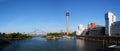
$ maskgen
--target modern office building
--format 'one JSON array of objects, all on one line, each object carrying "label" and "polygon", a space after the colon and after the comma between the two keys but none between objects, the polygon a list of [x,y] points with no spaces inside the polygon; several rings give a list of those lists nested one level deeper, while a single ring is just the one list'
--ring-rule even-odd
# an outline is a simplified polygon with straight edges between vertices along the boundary
[{"label": "modern office building", "polygon": [[89,30],[89,36],[101,36],[105,35],[105,27],[100,25],[96,25],[96,27],[94,28]]},{"label": "modern office building", "polygon": [[116,23],[116,16],[111,12],[107,12],[105,15],[105,34],[111,36],[111,26],[115,21]]},{"label": "modern office building", "polygon": [[83,34],[84,29],[83,25],[80,24],[78,27],[78,29],[76,31],[76,35],[79,36]]},{"label": "modern office building", "polygon": [[120,36],[120,21],[118,21],[114,22],[111,26],[111,33],[112,35],[110,36]]}]

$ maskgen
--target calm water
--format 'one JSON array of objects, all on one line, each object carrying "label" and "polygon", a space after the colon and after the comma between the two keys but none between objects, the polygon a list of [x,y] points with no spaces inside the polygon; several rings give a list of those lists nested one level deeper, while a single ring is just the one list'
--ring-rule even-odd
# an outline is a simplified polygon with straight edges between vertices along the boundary
[{"label": "calm water", "polygon": [[75,39],[70,38],[72,39],[67,39],[63,38],[59,40],[48,40],[48,41],[41,37],[34,37],[34,38],[23,40],[13,41],[12,44],[9,45],[2,49],[4,50],[1,51],[99,51],[97,50],[101,51],[103,51],[99,49],[102,48],[102,45],[98,42],[84,41],[85,40]]}]

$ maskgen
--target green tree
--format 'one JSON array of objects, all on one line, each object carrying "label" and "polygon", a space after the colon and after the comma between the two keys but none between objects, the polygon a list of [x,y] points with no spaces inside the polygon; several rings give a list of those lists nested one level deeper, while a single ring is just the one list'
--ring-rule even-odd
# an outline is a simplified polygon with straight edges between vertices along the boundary
[{"label": "green tree", "polygon": [[6,33],[4,31],[2,35],[5,36]]},{"label": "green tree", "polygon": [[0,31],[0,36],[2,34]]}]

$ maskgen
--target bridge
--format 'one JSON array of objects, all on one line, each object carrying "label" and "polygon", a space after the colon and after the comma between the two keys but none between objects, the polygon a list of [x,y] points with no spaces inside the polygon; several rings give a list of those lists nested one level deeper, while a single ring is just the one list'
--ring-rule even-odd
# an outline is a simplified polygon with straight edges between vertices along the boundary
[{"label": "bridge", "polygon": [[31,32],[27,33],[28,35],[37,36],[43,36],[47,34],[48,33],[44,31],[39,29],[36,29]]}]

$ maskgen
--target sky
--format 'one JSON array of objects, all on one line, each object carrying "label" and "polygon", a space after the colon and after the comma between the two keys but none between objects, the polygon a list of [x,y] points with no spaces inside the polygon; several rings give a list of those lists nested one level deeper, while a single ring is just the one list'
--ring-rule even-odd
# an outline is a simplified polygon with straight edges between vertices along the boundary
[{"label": "sky", "polygon": [[86,28],[89,23],[95,23],[99,25],[105,25],[105,21],[104,17],[105,13],[107,13],[109,11],[113,12],[116,16],[118,21],[120,21],[120,0],[0,0],[0,32],[8,32],[6,33],[14,32],[31,32],[37,29],[41,30],[39,31],[52,32],[56,32],[65,31],[66,27],[66,15],[65,17],[66,10],[68,10],[70,14],[69,19],[69,31],[75,31],[77,28],[79,24],[81,24]]}]

